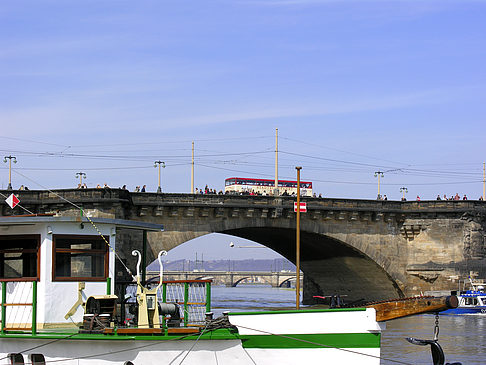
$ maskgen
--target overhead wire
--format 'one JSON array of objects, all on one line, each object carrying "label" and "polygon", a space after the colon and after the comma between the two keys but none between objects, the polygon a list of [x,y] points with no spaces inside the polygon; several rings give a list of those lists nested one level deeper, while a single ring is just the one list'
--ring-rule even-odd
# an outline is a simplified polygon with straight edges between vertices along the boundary
[{"label": "overhead wire", "polygon": [[357,156],[376,160],[380,160],[397,164],[402,164],[407,165],[403,163],[380,158],[374,156],[370,156],[362,154],[352,152],[339,149],[327,146],[324,146],[306,141],[303,141],[292,138],[284,137],[280,137],[280,139],[291,141],[303,144],[309,146],[313,146],[325,149],[332,150],[339,152]]},{"label": "overhead wire", "polygon": [[118,146],[140,146],[141,144],[146,145],[176,144],[196,142],[209,142],[226,141],[243,140],[245,139],[250,140],[270,138],[274,137],[269,135],[251,136],[231,137],[209,138],[182,139],[180,140],[160,140],[152,142],[148,142],[118,143],[113,143],[109,144],[105,143],[101,144],[72,145],[66,145],[60,144],[41,141],[4,136],[0,136],[0,138],[7,139],[15,141],[20,141],[32,143],[42,144],[74,149],[77,148],[109,147]]},{"label": "overhead wire", "polygon": [[[423,169],[413,168],[411,164],[401,167],[367,163],[355,161],[329,158],[301,153],[291,152],[282,149],[278,152],[289,157],[298,158],[301,165],[303,160],[315,161],[306,168],[312,171],[338,172],[345,173],[369,173],[370,169],[389,169],[388,174],[397,175],[445,179],[454,179],[460,177],[468,179],[475,177],[479,180],[439,182],[411,183],[407,185],[427,185],[475,183],[479,182],[481,172],[454,170]],[[208,153],[196,155],[195,164],[203,167],[212,168],[211,164],[222,165],[220,164],[261,168],[265,169],[274,166],[266,156],[275,151],[272,146],[262,150],[243,152],[219,151],[212,149],[202,148],[198,150]],[[72,152],[68,153],[60,152],[40,152],[24,150],[6,150],[12,153],[18,153],[40,157],[87,159],[125,162],[132,161],[140,162],[155,158],[160,158],[161,154],[155,150],[151,150],[154,154],[145,154],[141,153],[129,155],[124,150],[112,151],[121,153],[93,153],[89,154]],[[177,154],[173,155],[164,154],[164,160],[172,166],[185,166],[190,164],[188,155]],[[369,156],[310,143],[287,137],[279,137],[285,140],[312,145],[320,148],[329,149],[362,157],[373,158]],[[151,167],[135,166],[131,167],[100,167],[82,168],[86,170],[94,171],[101,170],[147,169]],[[75,169],[63,168],[34,168],[22,167],[15,170],[46,171],[67,171]],[[368,183],[357,183],[348,181],[330,180],[308,179],[318,182],[368,185]],[[200,139],[198,141],[223,141],[247,139],[247,137]],[[262,176],[268,176],[268,174],[234,169],[226,169],[226,171],[242,172],[248,174]],[[81,147],[96,146],[104,147],[115,146],[139,145],[138,143],[128,144],[80,145]],[[293,168],[292,160],[281,160],[280,168]],[[269,136],[257,136],[250,139],[261,138],[269,138]],[[50,144],[60,147],[66,147],[66,145]],[[189,151],[189,149],[182,148],[178,151]],[[137,150],[137,152],[150,152],[146,150]],[[386,182],[382,185],[391,185]],[[37,142],[44,144],[49,144],[45,142]],[[67,146],[73,148],[80,146]],[[269,162],[261,162],[265,159]],[[380,159],[388,162],[392,161]],[[253,160],[258,157],[257,161]]]}]

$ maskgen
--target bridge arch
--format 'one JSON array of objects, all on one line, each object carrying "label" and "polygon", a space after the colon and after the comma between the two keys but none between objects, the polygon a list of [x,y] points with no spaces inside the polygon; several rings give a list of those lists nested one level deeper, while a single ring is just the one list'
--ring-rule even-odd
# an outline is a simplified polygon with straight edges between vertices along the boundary
[{"label": "bridge arch", "polygon": [[291,282],[296,280],[294,279],[296,278],[288,278],[282,281],[282,282],[278,284],[278,287],[282,288],[289,287],[290,287]]},{"label": "bridge arch", "polygon": [[237,285],[245,280],[250,278],[250,276],[245,276],[247,277],[243,277],[239,279],[232,284],[232,287],[236,287]]},{"label": "bridge arch", "polygon": [[[402,297],[403,293],[398,284],[386,270],[376,262],[381,259],[376,260],[367,253],[362,251],[348,243],[328,235],[301,230],[301,269],[304,273],[304,303],[314,303],[313,295],[346,295],[348,301],[361,300],[378,300],[387,298]],[[252,240],[268,247],[295,263],[295,229],[289,228],[246,227],[227,230],[221,232]]]},{"label": "bridge arch", "polygon": [[[347,300],[351,301],[363,299],[371,301],[404,296],[399,280],[394,279],[394,273],[389,270],[390,265],[387,256],[383,254],[372,245],[363,244],[361,235],[344,235],[340,232],[316,232],[304,226],[301,232],[301,269],[304,273],[303,300],[304,304],[310,304],[315,302],[313,295],[346,295]],[[267,227],[258,225],[229,228],[223,225],[211,227],[213,232],[192,230],[191,235],[200,236],[211,233],[223,233],[255,241],[273,250],[295,264],[295,228]],[[187,237],[186,231],[183,237],[178,233],[176,238],[188,238],[178,242],[174,245],[182,244],[195,237]]]}]

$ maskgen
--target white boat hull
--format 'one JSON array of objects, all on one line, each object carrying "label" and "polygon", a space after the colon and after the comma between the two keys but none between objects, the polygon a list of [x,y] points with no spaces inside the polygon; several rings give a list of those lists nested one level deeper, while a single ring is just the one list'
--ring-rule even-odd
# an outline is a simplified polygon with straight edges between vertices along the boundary
[{"label": "white boat hull", "polygon": [[47,362],[55,361],[56,363],[70,365],[120,365],[130,360],[134,365],[151,364],[179,364],[210,365],[233,364],[250,365],[299,364],[314,362],[318,359],[325,359],[326,363],[380,365],[380,335],[382,328],[374,319],[375,309],[345,310],[331,310],[239,313],[233,313],[228,316],[229,322],[238,329],[218,329],[201,334],[192,334],[187,336],[171,335],[154,336],[148,340],[149,336],[93,335],[74,334],[70,337],[41,333],[35,336],[7,334],[0,338],[0,357],[5,358],[10,353],[22,353],[26,362],[30,353],[43,354]]}]

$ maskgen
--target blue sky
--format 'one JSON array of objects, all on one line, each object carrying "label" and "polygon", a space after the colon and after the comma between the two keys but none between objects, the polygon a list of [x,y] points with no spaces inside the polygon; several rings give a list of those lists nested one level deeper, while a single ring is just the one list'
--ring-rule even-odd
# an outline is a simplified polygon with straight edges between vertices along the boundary
[{"label": "blue sky", "polygon": [[[315,191],[325,196],[372,199],[378,194],[374,171],[385,171],[381,189],[391,199],[399,199],[402,185],[408,188],[407,198],[433,199],[438,194],[467,194],[471,199],[482,195],[482,165],[484,161],[486,68],[486,2],[478,0],[382,1],[283,0],[127,1],[5,1],[0,9],[0,151],[18,157],[13,176],[13,186],[64,188],[76,185],[75,171],[86,172],[89,187],[106,182],[112,187],[147,185],[149,190],[156,190],[157,174],[152,164],[156,159],[167,162],[161,178],[164,192],[189,192],[191,141],[196,141],[196,187],[223,188],[224,179],[231,176],[274,178],[274,129],[279,127],[280,178],[295,178],[295,165],[303,166],[302,179],[313,181]],[[7,164],[0,165],[0,187],[8,184]]]}]

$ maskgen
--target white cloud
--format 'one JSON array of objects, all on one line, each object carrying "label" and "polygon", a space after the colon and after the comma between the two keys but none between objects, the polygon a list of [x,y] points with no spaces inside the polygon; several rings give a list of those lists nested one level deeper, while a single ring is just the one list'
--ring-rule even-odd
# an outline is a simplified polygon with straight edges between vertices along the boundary
[{"label": "white cloud", "polygon": [[219,105],[208,111],[225,110],[224,112],[206,113],[197,112],[189,107],[185,110],[169,112],[162,107],[154,110],[152,105],[146,108],[129,105],[105,105],[101,103],[85,104],[70,103],[67,99],[57,103],[53,100],[51,104],[42,106],[5,110],[0,115],[0,120],[4,135],[14,134],[18,136],[21,128],[24,137],[52,133],[67,132],[78,133],[81,128],[84,132],[91,128],[93,133],[100,132],[130,130],[134,126],[141,125],[155,132],[166,129],[204,126],[243,121],[266,120],[272,120],[293,117],[303,117],[320,116],[402,108],[438,103],[443,103],[453,99],[457,99],[457,87],[454,93],[444,89],[419,91],[405,94],[389,95],[376,95],[372,97],[334,99],[325,101],[303,102],[305,101],[282,102],[277,105],[265,105],[260,102],[254,102],[242,107]]}]

